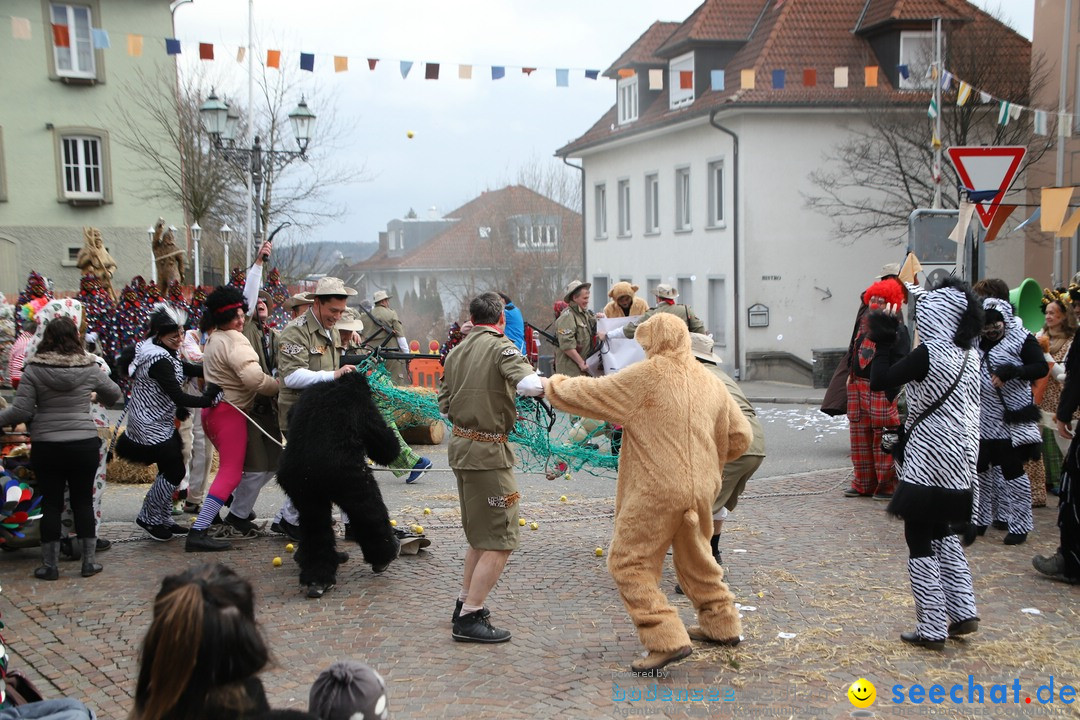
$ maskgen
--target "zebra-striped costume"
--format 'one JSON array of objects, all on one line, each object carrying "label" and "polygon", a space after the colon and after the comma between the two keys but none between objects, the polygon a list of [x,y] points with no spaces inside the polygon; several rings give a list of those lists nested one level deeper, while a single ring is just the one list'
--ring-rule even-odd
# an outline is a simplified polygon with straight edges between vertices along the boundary
[{"label": "zebra-striped costume", "polygon": [[[1011,303],[997,298],[984,298],[983,310],[1000,312],[1005,324],[1005,333],[1001,339],[988,347],[986,338],[982,342],[980,435],[982,442],[979,466],[981,472],[994,465],[1002,466],[1003,482],[983,488],[974,519],[976,525],[984,526],[991,507],[999,508],[1002,518],[1009,524],[1009,532],[1015,536],[1026,536],[1033,528],[1030,481],[1022,464],[1042,442],[1038,411],[1034,403],[1030,379],[1015,377],[1007,380],[1000,389],[992,384],[992,376],[998,368],[1024,365],[1021,353],[1031,335],[1016,318]],[[1009,421],[1025,411],[1032,419],[1019,422]]]},{"label": "zebra-striped costume", "polygon": [[159,383],[149,376],[150,367],[160,360],[167,360],[172,366],[178,385],[185,382],[182,365],[177,357],[151,339],[145,339],[137,344],[134,360],[129,369],[133,384],[128,406],[128,422],[126,433],[134,442],[147,446],[157,445],[168,440],[176,430],[174,421],[177,416],[177,405],[165,392]]},{"label": "zebra-striped costume", "polygon": [[[900,482],[887,510],[905,520],[905,536],[909,549],[909,576],[916,607],[918,637],[931,642],[948,638],[950,625],[977,619],[971,576],[963,550],[949,524],[966,522],[970,518],[979,442],[979,369],[975,353],[956,344],[957,328],[969,328],[972,336],[981,320],[981,310],[967,288],[948,285],[930,292],[909,284],[910,293],[916,298],[915,315],[923,342],[902,361],[890,368],[886,352],[875,355],[871,384],[874,388],[906,381],[909,406],[903,464],[899,466]],[[944,396],[944,402],[927,415],[926,411]]]}]

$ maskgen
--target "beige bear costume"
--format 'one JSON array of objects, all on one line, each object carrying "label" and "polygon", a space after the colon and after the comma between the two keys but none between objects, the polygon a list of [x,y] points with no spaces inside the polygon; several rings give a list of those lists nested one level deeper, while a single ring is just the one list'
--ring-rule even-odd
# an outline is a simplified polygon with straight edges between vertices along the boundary
[{"label": "beige bear costume", "polygon": [[[623,281],[614,285],[608,294],[611,299],[604,308],[604,317],[611,318],[642,315],[650,309],[645,299],[635,296],[640,286]],[[629,312],[625,312],[617,303],[618,297],[629,296],[633,298]]]},{"label": "beige bear costume", "polygon": [[720,490],[723,465],[741,456],[753,440],[750,426],[722,383],[693,357],[687,325],[675,315],[660,313],[639,327],[636,337],[645,350],[647,359],[604,378],[553,376],[547,385],[547,397],[553,406],[565,411],[623,425],[623,435],[615,503],[615,525],[608,564],[623,601],[656,668],[690,654],[690,635],[659,586],[665,554],[671,546],[677,579],[697,611],[701,628],[690,628],[694,638],[737,644],[741,627],[734,599],[723,580],[723,572],[711,556],[712,504]]}]

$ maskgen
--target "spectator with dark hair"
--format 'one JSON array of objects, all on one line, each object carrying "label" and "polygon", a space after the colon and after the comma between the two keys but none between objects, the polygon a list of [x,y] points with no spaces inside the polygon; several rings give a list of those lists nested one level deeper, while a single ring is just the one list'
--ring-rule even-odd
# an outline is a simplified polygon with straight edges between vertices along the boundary
[{"label": "spectator with dark hair", "polygon": [[219,468],[204,499],[198,516],[191,528],[185,546],[186,551],[216,551],[229,549],[229,543],[208,536],[208,529],[229,497],[240,483],[245,459],[249,426],[244,413],[252,407],[257,395],[270,396],[277,395],[279,382],[262,370],[258,354],[241,331],[245,324],[246,304],[240,290],[229,286],[219,286],[207,297],[206,312],[212,316],[215,329],[208,339],[203,355],[203,370],[206,381],[221,387],[226,401],[204,410],[202,419],[206,434],[219,452]]},{"label": "spectator with dark hair", "polygon": [[186,314],[160,302],[150,315],[148,336],[135,346],[133,360],[121,359],[122,367],[132,379],[131,395],[128,404],[128,425],[116,442],[117,454],[133,462],[157,467],[156,479],[147,494],[135,522],[154,540],[167,541],[177,535],[186,535],[187,528],[172,522],[172,496],[186,475],[182,443],[175,421],[187,419],[191,408],[206,408],[215,405],[220,388],[209,382],[202,395],[188,395],[181,386],[188,377],[202,376],[202,367],[182,361],[178,354],[181,341],[181,330],[186,320]]},{"label": "spectator with dark hair", "polygon": [[98,366],[94,357],[85,352],[78,327],[69,317],[59,317],[47,325],[36,353],[27,364],[12,406],[0,412],[0,427],[34,420],[31,426],[31,463],[37,478],[37,490],[44,497],[40,525],[42,566],[35,570],[35,578],[55,581],[59,576],[58,565],[65,484],[69,491],[76,529],[82,550],[82,577],[88,577],[102,571],[102,566],[96,563],[96,526],[93,508],[93,485],[99,459],[100,441],[95,424],[90,415],[90,402],[96,392],[96,401],[110,407],[122,398],[121,390]]},{"label": "spectator with dark hair", "polygon": [[218,564],[199,566],[165,578],[154,602],[152,622],[143,641],[135,695],[135,706],[128,720],[233,720],[256,717],[270,710],[259,675],[270,661],[270,651],[254,618],[254,599],[251,585],[226,566]]}]

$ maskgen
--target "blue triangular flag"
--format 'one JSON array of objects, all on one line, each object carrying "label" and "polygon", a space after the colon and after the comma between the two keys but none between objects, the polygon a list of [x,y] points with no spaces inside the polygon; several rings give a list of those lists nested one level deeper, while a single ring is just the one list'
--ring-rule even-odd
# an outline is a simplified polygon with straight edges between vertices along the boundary
[{"label": "blue triangular flag", "polygon": [[305,53],[301,52],[300,57],[300,69],[312,72],[314,67],[314,53]]},{"label": "blue triangular flag", "polygon": [[505,75],[505,67],[501,66],[492,66],[491,71],[491,76],[492,80],[497,80],[503,78]]},{"label": "blue triangular flag", "polygon": [[774,89],[782,89],[785,87],[786,75],[786,71],[782,69],[777,69],[772,71],[772,85]]},{"label": "blue triangular flag", "polygon": [[963,188],[972,203],[981,203],[993,199],[1000,191],[999,189],[987,190],[975,190],[967,188]]},{"label": "blue triangular flag", "polygon": [[569,87],[569,69],[556,69],[556,87]]},{"label": "blue triangular flag", "polygon": [[400,61],[400,69],[401,75],[403,79],[407,77],[414,62],[410,61]]},{"label": "blue triangular flag", "polygon": [[181,54],[181,43],[179,39],[171,38],[166,38],[165,42],[166,44],[166,50],[168,55],[176,55]]},{"label": "blue triangular flag", "polygon": [[94,49],[106,49],[110,48],[110,41],[108,33],[106,30],[99,28],[92,28],[92,43]]},{"label": "blue triangular flag", "polygon": [[711,87],[713,91],[723,91],[725,88],[725,70],[711,70],[710,74],[711,78]]},{"label": "blue triangular flag", "polygon": [[902,64],[897,66],[898,71],[901,78],[905,80],[909,79],[910,73],[909,66],[905,64]]},{"label": "blue triangular flag", "polygon": [[599,75],[600,70],[593,70],[585,69],[585,76],[587,79],[596,80]]},{"label": "blue triangular flag", "polygon": [[1014,230],[1019,230],[1023,228],[1041,217],[1041,207],[1037,207],[1029,218],[1018,225]]}]

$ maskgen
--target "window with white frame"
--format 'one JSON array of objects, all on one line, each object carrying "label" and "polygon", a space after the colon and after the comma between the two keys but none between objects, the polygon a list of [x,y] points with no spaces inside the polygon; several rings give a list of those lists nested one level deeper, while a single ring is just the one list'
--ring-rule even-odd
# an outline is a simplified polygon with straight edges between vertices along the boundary
[{"label": "window with white frame", "polygon": [[[669,91],[669,109],[675,109],[693,103],[695,98],[693,78],[694,66],[694,53],[690,52],[669,61],[668,83]],[[690,87],[684,88],[683,73],[690,73]]]},{"label": "window with white frame", "polygon": [[624,237],[630,235],[631,230],[630,217],[630,184],[628,179],[618,180],[618,235]]},{"label": "window with white frame", "polygon": [[58,46],[53,39],[53,52],[56,74],[62,77],[83,78],[96,78],[95,55],[92,39],[92,30],[91,8],[87,5],[56,3],[50,3],[51,22],[55,25],[67,27],[68,47]]},{"label": "window with white frame", "polygon": [[104,199],[103,178],[102,145],[100,137],[79,135],[61,137],[63,184],[63,196],[71,200],[87,200]]},{"label": "window with white frame", "polygon": [[724,161],[715,161],[708,164],[708,190],[709,194],[708,217],[708,227],[722,227],[724,223]]},{"label": "window with white frame", "polygon": [[631,122],[638,118],[638,109],[639,89],[638,76],[636,75],[618,79],[618,111],[619,125]]},{"label": "window with white frame", "polygon": [[911,31],[902,31],[900,35],[900,52],[899,65],[908,67],[908,75],[906,79],[901,75],[899,79],[899,89],[904,90],[919,90],[933,88],[934,81],[930,76],[929,69],[933,63],[934,53],[934,36],[933,32]]},{"label": "window with white frame", "polygon": [[681,231],[691,230],[691,205],[690,182],[690,167],[676,168],[675,179],[675,229]]},{"label": "window with white frame", "polygon": [[594,203],[595,221],[595,237],[599,239],[607,238],[607,221],[606,198],[606,184],[597,184],[595,187]]},{"label": "window with white frame", "polygon": [[646,234],[659,232],[659,183],[658,174],[653,173],[645,175],[645,232]]}]

